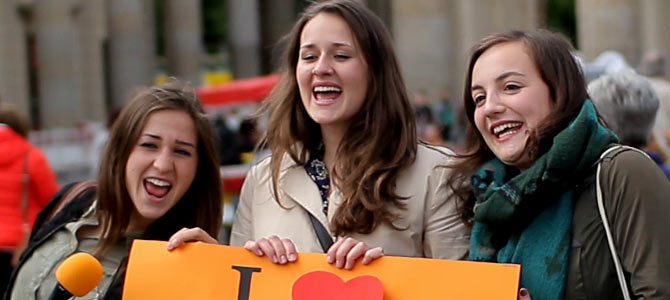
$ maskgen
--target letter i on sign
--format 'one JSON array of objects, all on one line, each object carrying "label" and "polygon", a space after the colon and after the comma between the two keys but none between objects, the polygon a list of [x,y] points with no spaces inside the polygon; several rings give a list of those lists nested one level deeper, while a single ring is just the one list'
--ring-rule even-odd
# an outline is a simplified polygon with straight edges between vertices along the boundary
[{"label": "letter i on sign", "polygon": [[240,272],[240,281],[238,291],[238,300],[248,300],[249,298],[250,286],[252,274],[255,272],[261,272],[261,268],[253,267],[239,266],[233,265],[232,268]]}]

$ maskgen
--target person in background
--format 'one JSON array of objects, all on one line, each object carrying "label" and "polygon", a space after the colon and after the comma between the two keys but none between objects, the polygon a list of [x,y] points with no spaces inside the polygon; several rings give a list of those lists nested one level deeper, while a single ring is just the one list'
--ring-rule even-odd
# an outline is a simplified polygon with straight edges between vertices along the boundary
[{"label": "person in background", "polygon": [[638,69],[639,73],[647,77],[659,98],[659,108],[652,131],[652,136],[647,149],[659,154],[660,158],[664,161],[666,165],[670,164],[670,82],[664,78],[666,71],[666,58],[659,51],[651,51],[644,56]]},{"label": "person in background", "polygon": [[440,95],[440,99],[437,103],[436,108],[436,113],[438,117],[442,139],[442,140],[446,142],[452,140],[452,132],[454,128],[454,116],[455,114],[453,104],[453,100],[450,94],[446,89]]},{"label": "person in background", "polygon": [[[239,145],[241,155],[252,152],[254,151],[255,147],[261,139],[261,135],[258,131],[257,126],[257,120],[253,118],[242,119],[238,132]],[[248,162],[248,160],[243,159],[243,162]]]},{"label": "person in background", "polygon": [[28,141],[27,137],[30,127],[27,120],[13,105],[6,103],[0,103],[0,296],[4,291],[14,266],[23,250],[37,214],[59,188],[54,172],[51,168],[43,152]]},{"label": "person in background", "polygon": [[99,170],[101,157],[105,146],[109,137],[109,132],[118,116],[120,112],[121,108],[113,108],[109,113],[107,117],[106,127],[97,129],[94,133],[90,148],[90,161],[91,167],[89,177],[92,178],[96,178]]},{"label": "person in background", "polygon": [[423,140],[430,140],[428,137],[430,133],[430,127],[434,125],[434,120],[433,111],[431,107],[425,90],[419,89],[413,94],[412,101],[412,106],[414,107],[415,119],[418,137]]},{"label": "person in background", "polygon": [[[264,104],[269,116],[265,142],[272,153],[251,168],[243,185],[236,217],[232,228],[231,245],[244,247],[260,256],[266,256],[275,263],[284,264],[297,261],[299,252],[321,252],[327,254],[327,261],[339,268],[351,269],[359,260],[364,264],[383,255],[461,259],[467,256],[469,229],[460,219],[454,201],[447,201],[450,192],[444,181],[450,170],[441,166],[450,162],[448,149],[418,142],[413,108],[410,103],[389,34],[380,19],[363,4],[356,1],[336,0],[314,3],[307,8],[288,35],[280,81]],[[184,235],[177,242],[191,239]]]},{"label": "person in background", "polygon": [[588,92],[600,115],[607,125],[619,138],[621,144],[645,150],[659,166],[670,180],[670,166],[665,164],[658,153],[647,149],[647,145],[651,137],[652,130],[659,107],[659,100],[652,86],[644,77],[637,74],[632,70],[611,74],[606,74],[588,84]]},{"label": "person in background", "polygon": [[145,89],[136,95],[122,111],[113,126],[102,158],[97,187],[80,193],[58,211],[53,211],[63,196],[72,188],[73,184],[66,185],[41,212],[28,244],[11,279],[4,300],[48,299],[56,284],[54,273],[59,263],[75,252],[93,253],[103,265],[104,273],[101,283],[86,295],[76,299],[120,299],[130,245],[135,238],[165,240],[184,227],[196,227],[212,236],[217,236],[221,221],[221,181],[213,131],[194,91],[175,81]]},{"label": "person in background", "polygon": [[[461,205],[463,218],[473,223],[470,248],[470,260],[521,264],[520,299],[624,299],[597,203],[597,179],[614,242],[613,248],[623,267],[623,277],[633,299],[668,299],[670,295],[670,227],[661,225],[670,217],[670,183],[652,160],[639,151],[617,147],[600,161],[601,154],[617,144],[616,135],[601,124],[593,103],[589,100],[584,77],[571,52],[572,48],[563,36],[546,30],[519,31],[515,30],[484,37],[475,47],[469,59],[465,81],[463,102],[468,119],[468,142],[466,152],[458,157],[448,181]],[[601,175],[596,178],[598,165]]]}]

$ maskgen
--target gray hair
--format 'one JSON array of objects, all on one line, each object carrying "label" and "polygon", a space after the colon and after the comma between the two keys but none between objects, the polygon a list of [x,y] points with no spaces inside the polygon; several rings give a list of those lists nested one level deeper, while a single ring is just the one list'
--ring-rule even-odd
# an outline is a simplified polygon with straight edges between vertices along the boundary
[{"label": "gray hair", "polygon": [[647,145],[659,106],[659,98],[650,83],[643,77],[630,70],[617,73],[604,75],[589,84],[588,91],[599,113],[606,123],[619,137],[622,144],[640,148]]}]

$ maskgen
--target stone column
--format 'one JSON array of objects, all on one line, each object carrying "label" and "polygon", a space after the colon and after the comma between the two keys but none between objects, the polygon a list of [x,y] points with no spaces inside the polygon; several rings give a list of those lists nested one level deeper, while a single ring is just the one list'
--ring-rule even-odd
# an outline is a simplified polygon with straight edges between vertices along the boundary
[{"label": "stone column", "polygon": [[35,2],[35,17],[34,21],[37,49],[37,55],[39,72],[38,77],[40,112],[40,118],[43,127],[70,127],[75,125],[83,116],[81,85],[82,85],[82,76],[79,59],[81,55],[81,45],[75,20],[80,14],[80,3],[76,0],[42,0]]},{"label": "stone column", "polygon": [[483,37],[492,33],[517,28],[534,28],[543,23],[542,0],[509,0],[505,1],[493,0],[422,0],[414,1],[394,0],[391,5],[393,13],[392,21],[397,53],[400,58],[410,92],[420,88],[427,89],[430,99],[436,99],[442,91],[448,90],[454,99],[460,99],[464,74],[470,49]]},{"label": "stone column", "polygon": [[229,15],[228,26],[231,51],[233,75],[237,78],[246,78],[260,75],[262,70],[261,65],[261,41],[260,20],[259,5],[258,0],[228,0],[228,11]]},{"label": "stone column", "polygon": [[641,47],[641,43],[639,31],[639,4],[637,0],[576,0],[577,20],[577,38],[584,57],[587,61],[591,61],[601,53],[608,50],[612,50],[620,52],[626,59],[629,65],[634,66],[639,62]]},{"label": "stone column", "polygon": [[165,30],[164,34],[165,38],[165,48],[168,64],[168,71],[170,75],[175,76],[181,80],[189,82],[196,85],[200,84],[200,65],[202,57],[203,49],[201,22],[201,4],[199,0],[165,0]]},{"label": "stone column", "polygon": [[418,0],[412,1],[392,0],[393,12],[393,33],[397,54],[400,61],[409,93],[422,89],[426,90],[429,99],[436,99],[441,91],[446,88],[452,91],[455,87],[452,83],[456,82],[459,74],[454,71],[454,63],[453,58],[456,54],[458,37],[460,30],[457,26],[454,9],[457,0]]},{"label": "stone column", "polygon": [[[4,0],[0,2],[0,42],[0,74],[0,102],[13,103],[26,116],[30,117],[29,89],[26,38],[26,20],[23,20],[20,14],[20,7],[16,0]],[[30,9],[26,7],[23,9]]]},{"label": "stone column", "polygon": [[282,38],[289,32],[297,18],[296,2],[294,1],[260,0],[262,27],[262,36],[263,54],[262,56],[263,60],[263,73],[273,72],[278,69],[284,45],[280,43]]},{"label": "stone column", "polygon": [[81,2],[81,16],[77,22],[80,34],[81,46],[80,66],[82,75],[82,106],[85,119],[102,122],[104,122],[107,113],[107,109],[105,100],[104,61],[103,52],[104,40],[106,36],[106,29],[105,10],[104,0],[87,0]]},{"label": "stone column", "polygon": [[649,51],[658,51],[664,55],[666,60],[665,78],[670,80],[670,18],[667,17],[670,12],[670,1],[664,0],[642,0],[639,2],[640,8],[641,31],[642,45],[642,55]]},{"label": "stone column", "polygon": [[155,33],[154,8],[152,0],[106,0],[108,17],[108,65],[111,101],[112,107],[119,107],[123,106],[135,89],[140,86],[152,85],[155,68]]},{"label": "stone column", "polygon": [[472,49],[481,39],[488,35],[513,29],[531,29],[539,27],[544,21],[544,13],[541,11],[544,7],[541,0],[508,0],[504,1],[494,0],[480,0],[476,1],[466,0],[457,0],[457,6],[453,8],[458,12],[459,38],[455,43],[458,49],[456,55],[454,68],[460,76],[457,78],[458,86],[458,96],[462,94],[463,84],[469,56]]}]

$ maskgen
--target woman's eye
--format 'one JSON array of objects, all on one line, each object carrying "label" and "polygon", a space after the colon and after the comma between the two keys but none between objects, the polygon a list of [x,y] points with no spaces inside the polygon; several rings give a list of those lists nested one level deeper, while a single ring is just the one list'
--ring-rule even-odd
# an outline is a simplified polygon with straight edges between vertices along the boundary
[{"label": "woman's eye", "polygon": [[478,105],[485,100],[485,95],[483,94],[478,94],[473,96],[473,102],[476,104],[474,105]]},{"label": "woman's eye", "polygon": [[337,59],[344,60],[350,58],[351,56],[347,54],[336,54],[334,57]]},{"label": "woman's eye", "polygon": [[521,88],[521,86],[516,84],[509,84],[505,85],[505,90],[508,91],[515,91]]},{"label": "woman's eye", "polygon": [[140,146],[145,148],[156,149],[157,147],[158,146],[154,143],[150,142],[143,142],[145,143],[140,143]]},{"label": "woman's eye", "polygon": [[187,156],[191,156],[191,153],[189,151],[181,149],[177,149],[176,148],[175,153]]},{"label": "woman's eye", "polygon": [[303,54],[302,56],[301,54],[301,59],[304,60],[311,60],[316,58],[317,57],[313,54]]}]

